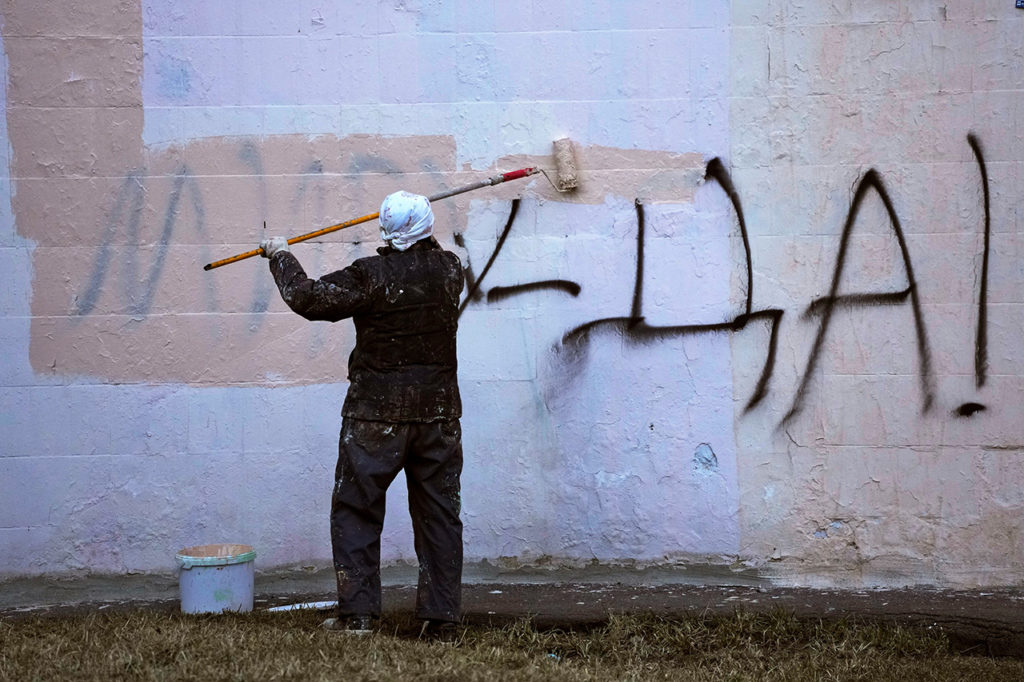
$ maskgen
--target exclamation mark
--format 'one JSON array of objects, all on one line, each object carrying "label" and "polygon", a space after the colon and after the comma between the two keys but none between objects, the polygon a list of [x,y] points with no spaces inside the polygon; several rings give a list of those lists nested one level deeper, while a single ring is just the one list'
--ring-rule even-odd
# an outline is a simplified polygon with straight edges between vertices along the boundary
[{"label": "exclamation mark", "polygon": [[[979,140],[973,133],[969,133],[967,138],[977,161],[982,181],[984,216],[984,230],[982,264],[979,287],[978,313],[975,346],[975,368],[976,388],[981,389],[986,382],[988,361],[987,352],[987,292],[991,231],[990,190],[987,169]],[[987,409],[984,405],[974,402],[968,402],[957,408],[956,413],[960,416],[968,417],[975,413]]]}]

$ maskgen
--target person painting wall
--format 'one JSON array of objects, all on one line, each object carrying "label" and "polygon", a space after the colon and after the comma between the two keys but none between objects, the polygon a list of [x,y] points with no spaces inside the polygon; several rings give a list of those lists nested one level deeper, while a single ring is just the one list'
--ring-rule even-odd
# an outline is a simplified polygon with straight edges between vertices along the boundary
[{"label": "person painting wall", "polygon": [[308,277],[282,236],[264,240],[260,245],[284,301],[293,311],[310,320],[336,321],[353,318],[357,342],[348,362],[349,386],[342,410],[342,423],[331,511],[331,538],[338,593],[337,615],[324,621],[325,628],[356,634],[371,632],[381,610],[380,549],[387,489],[400,470],[405,469],[419,570],[416,615],[424,621],[423,634],[440,635],[453,630],[459,618],[463,550],[460,514],[460,476],[463,462],[460,418],[462,409],[457,377],[456,337],[463,270],[457,255],[443,249],[432,236],[434,217],[428,198],[401,190],[386,197],[380,209],[381,239],[386,243],[375,256],[359,259],[346,267],[315,280]]}]

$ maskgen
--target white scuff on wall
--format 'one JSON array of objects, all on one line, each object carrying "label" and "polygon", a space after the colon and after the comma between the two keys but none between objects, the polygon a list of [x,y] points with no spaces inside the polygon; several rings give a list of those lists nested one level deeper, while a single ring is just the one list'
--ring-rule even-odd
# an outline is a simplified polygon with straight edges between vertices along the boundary
[{"label": "white scuff on wall", "polygon": [[[204,274],[201,264],[254,247],[267,229],[294,235],[375,210],[383,194],[403,187],[429,193],[495,172],[550,161],[552,140],[568,136],[579,146],[579,191],[559,195],[539,177],[438,206],[439,234],[466,261],[477,285],[460,321],[460,377],[466,409],[463,491],[467,560],[507,566],[682,566],[712,563],[739,567],[780,583],[823,585],[1019,585],[1024,437],[1020,404],[1024,329],[1024,239],[1017,208],[1021,177],[1024,16],[1005,3],[756,3],[652,2],[465,3],[301,3],[107,0],[4,10],[2,34],[6,68],[3,180],[11,207],[0,201],[0,261],[12,278],[0,312],[0,423],[6,438],[1,455],[0,577],[169,572],[177,548],[235,540],[258,547],[261,569],[329,563],[327,518],[351,325],[309,325],[285,310],[260,260]],[[376,231],[369,229],[295,248],[309,271],[324,273],[373,250]],[[391,496],[383,550],[386,563],[415,560],[400,481]]]}]

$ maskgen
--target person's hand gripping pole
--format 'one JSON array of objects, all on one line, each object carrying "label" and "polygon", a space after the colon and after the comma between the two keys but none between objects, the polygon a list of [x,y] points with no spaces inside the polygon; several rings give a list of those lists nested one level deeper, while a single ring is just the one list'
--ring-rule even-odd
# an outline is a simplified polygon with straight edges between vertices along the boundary
[{"label": "person's hand gripping pole", "polygon": [[259,247],[262,256],[269,259],[275,254],[282,251],[286,252],[290,251],[287,239],[281,236],[275,236],[261,241]]}]

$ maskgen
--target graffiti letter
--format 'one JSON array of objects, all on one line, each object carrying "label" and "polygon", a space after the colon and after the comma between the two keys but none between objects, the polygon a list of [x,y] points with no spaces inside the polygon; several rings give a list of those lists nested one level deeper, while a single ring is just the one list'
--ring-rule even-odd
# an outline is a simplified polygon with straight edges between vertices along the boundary
[{"label": "graffiti letter", "polygon": [[[923,399],[923,412],[927,413],[932,405],[934,394],[932,383],[930,352],[910,256],[899,220],[889,196],[877,171],[871,169],[863,177],[857,187],[842,233],[829,295],[813,301],[807,310],[808,314],[820,312],[821,320],[807,365],[790,410],[782,421],[783,426],[801,411],[811,376],[818,362],[834,309],[838,305],[850,307],[900,304],[909,298],[914,317],[918,351],[921,388]],[[887,212],[891,227],[898,242],[908,282],[907,288],[898,292],[841,294],[838,292],[850,238],[861,205],[867,193],[871,188],[879,195]]]}]

